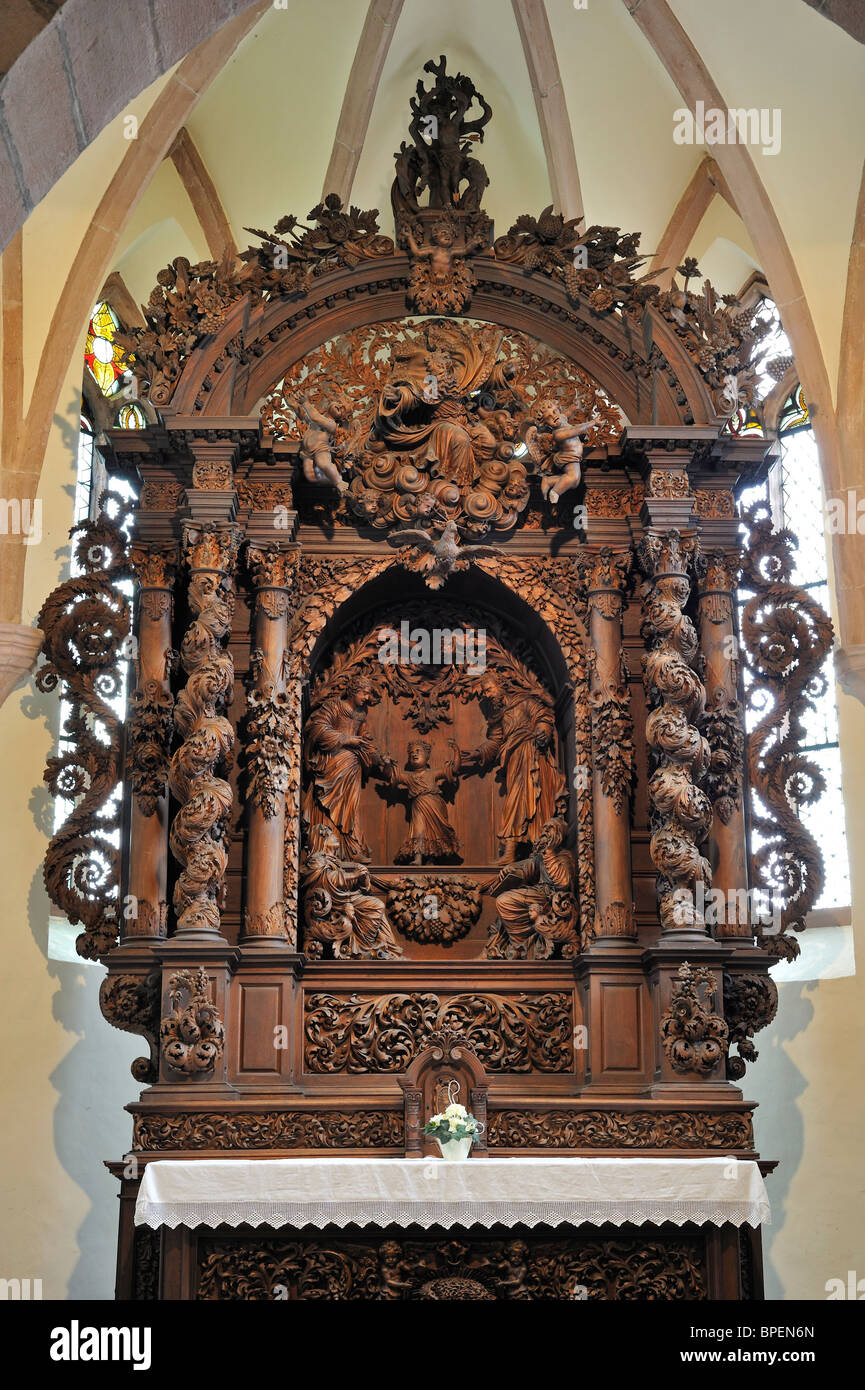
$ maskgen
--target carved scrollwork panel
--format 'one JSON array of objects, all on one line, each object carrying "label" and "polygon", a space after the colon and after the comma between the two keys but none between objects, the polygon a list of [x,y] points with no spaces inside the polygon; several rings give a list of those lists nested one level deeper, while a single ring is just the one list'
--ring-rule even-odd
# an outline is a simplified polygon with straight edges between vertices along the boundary
[{"label": "carved scrollwork panel", "polygon": [[750,784],[759,801],[752,813],[752,829],[760,839],[751,861],[751,882],[762,890],[767,901],[780,908],[781,932],[761,937],[761,944],[773,954],[794,960],[799,953],[799,942],[788,932],[803,930],[806,916],[823,891],[824,869],[819,845],[801,820],[801,811],[814,804],[825,790],[825,778],[816,763],[800,751],[806,739],[803,721],[813,697],[826,686],[822,668],[833,644],[833,626],[827,614],[807,592],[791,582],[795,541],[790,530],[775,530],[767,508],[759,503],[746,512],[744,520],[749,532],[743,555],[742,587],[749,596],[741,619],[745,659],[751,678],[748,695],[749,705],[761,717],[749,733],[747,745]]},{"label": "carved scrollwork panel", "polygon": [[442,997],[433,993],[390,994],[345,996],[316,992],[305,995],[304,1054],[306,1070],[315,1073],[401,1072],[428,1043],[431,1035],[447,1029],[460,1034],[488,1071],[515,1071],[567,1072],[573,1068],[573,1003],[571,994],[520,994],[513,997],[476,993]]},{"label": "carved scrollwork panel", "polygon": [[72,804],[68,815],[51,840],[45,859],[44,878],[48,895],[73,924],[81,923],[84,929],[76,939],[76,950],[88,960],[108,953],[116,942],[119,922],[119,855],[117,846],[121,804],[114,794],[121,779],[119,721],[111,702],[122,693],[121,667],[130,626],[130,608],[117,583],[130,575],[126,540],[119,523],[104,511],[98,520],[73,527],[73,558],[80,573],[57,587],[43,605],[37,623],[45,635],[42,649],[45,661],[35,676],[38,688],[44,692],[61,689],[67,708],[61,733],[62,751],[48,760],[44,779],[51,793]]},{"label": "carved scrollwork panel", "polygon": [[488,1136],[490,1147],[538,1149],[688,1149],[753,1150],[752,1116],[747,1112],[723,1113],[697,1110],[620,1112],[614,1110],[512,1109],[490,1111]]},{"label": "carved scrollwork panel", "polygon": [[652,1238],[615,1235],[489,1238],[452,1238],[446,1241],[365,1237],[359,1240],[300,1237],[268,1239],[254,1243],[205,1238],[199,1244],[199,1300],[292,1301],[311,1299],[380,1301],[447,1300],[700,1300],[708,1297],[706,1259],[701,1237],[677,1233]]},{"label": "carved scrollwork panel", "polygon": [[137,1114],[134,1118],[133,1149],[147,1152],[180,1150],[203,1151],[278,1149],[401,1149],[404,1135],[402,1109],[392,1111],[365,1109],[311,1111],[280,1109],[275,1111],[185,1112]]}]

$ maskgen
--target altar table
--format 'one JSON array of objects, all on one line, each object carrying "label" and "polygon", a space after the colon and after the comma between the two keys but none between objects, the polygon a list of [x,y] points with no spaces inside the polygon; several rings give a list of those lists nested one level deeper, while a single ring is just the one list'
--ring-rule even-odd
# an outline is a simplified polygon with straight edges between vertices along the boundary
[{"label": "altar table", "polygon": [[770,1221],[769,1202],[757,1162],[729,1158],[489,1157],[482,1162],[376,1157],[294,1157],[256,1160],[155,1160],[146,1165],[135,1208],[135,1225],[154,1228],[244,1226],[293,1227],[461,1227],[655,1224],[759,1225]]}]

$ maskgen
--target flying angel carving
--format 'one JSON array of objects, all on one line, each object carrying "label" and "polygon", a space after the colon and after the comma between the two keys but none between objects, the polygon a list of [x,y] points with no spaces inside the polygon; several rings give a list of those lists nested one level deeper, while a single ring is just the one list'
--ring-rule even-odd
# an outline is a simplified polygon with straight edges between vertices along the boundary
[{"label": "flying angel carving", "polygon": [[439,589],[454,571],[467,569],[476,559],[495,556],[496,552],[493,547],[481,545],[460,546],[458,528],[454,521],[448,521],[440,538],[435,538],[429,531],[418,529],[406,529],[387,537],[390,544],[401,549],[412,548],[400,561],[405,567],[423,575],[426,585],[433,590]]}]

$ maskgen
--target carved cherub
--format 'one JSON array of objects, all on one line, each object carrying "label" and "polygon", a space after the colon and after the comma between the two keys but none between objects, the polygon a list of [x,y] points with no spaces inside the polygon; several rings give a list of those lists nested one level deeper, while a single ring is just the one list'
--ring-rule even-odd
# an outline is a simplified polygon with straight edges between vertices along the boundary
[{"label": "carved cherub", "polygon": [[379,1248],[379,1275],[382,1300],[401,1300],[405,1294],[411,1291],[414,1286],[410,1277],[412,1270],[411,1264],[404,1259],[401,1246],[395,1241],[384,1241]]},{"label": "carved cherub", "polygon": [[440,589],[452,572],[466,569],[479,557],[494,557],[497,553],[493,547],[481,545],[460,546],[457,522],[449,521],[439,538],[434,539],[429,531],[418,529],[407,529],[387,537],[389,544],[400,548],[413,546],[413,553],[402,561],[407,568],[411,568],[422,574],[428,587],[435,590]]},{"label": "carved cherub", "polygon": [[460,844],[449,821],[444,789],[455,784],[459,771],[459,748],[454,740],[449,740],[453,759],[436,774],[430,768],[431,745],[423,739],[408,743],[405,774],[400,774],[393,759],[388,759],[388,779],[391,786],[404,792],[408,800],[410,815],[409,835],[395,857],[395,862],[420,865],[425,862],[440,863],[459,859]]},{"label": "carved cherub", "polygon": [[468,241],[458,240],[456,229],[448,219],[442,218],[434,223],[429,233],[429,240],[418,242],[413,230],[419,223],[404,222],[403,227],[404,239],[412,258],[412,269],[409,287],[409,301],[421,313],[459,313],[469,302],[475,281],[466,259],[471,253],[484,245],[484,238],[479,234],[472,235]]},{"label": "carved cherub", "polygon": [[[562,496],[579,485],[581,478],[581,462],[583,455],[582,437],[600,422],[601,416],[596,411],[589,420],[576,425],[569,421],[565,412],[555,399],[546,399],[539,402],[535,408],[534,417],[523,426],[523,437],[531,457],[542,469],[541,489],[544,497],[556,504]],[[552,449],[546,450],[538,437],[543,433],[552,434]]]},{"label": "carved cherub", "polygon": [[515,1238],[505,1244],[499,1266],[498,1289],[500,1296],[511,1299],[528,1299],[530,1295],[526,1286],[530,1251],[526,1242]]},{"label": "carved cherub", "polygon": [[299,415],[305,414],[308,424],[301,441],[300,455],[304,477],[311,483],[328,481],[341,493],[346,493],[348,487],[334,459],[339,431],[343,431],[351,417],[352,407],[347,397],[336,395],[327,404],[328,413],[321,412],[310,402],[308,397],[300,395],[297,400],[289,402]]}]

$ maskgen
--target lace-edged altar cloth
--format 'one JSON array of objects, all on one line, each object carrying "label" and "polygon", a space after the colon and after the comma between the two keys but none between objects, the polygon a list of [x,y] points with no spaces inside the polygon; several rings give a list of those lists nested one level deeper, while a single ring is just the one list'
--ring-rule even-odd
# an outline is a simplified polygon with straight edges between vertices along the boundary
[{"label": "lace-edged altar cloth", "polygon": [[448,1227],[584,1224],[728,1224],[756,1226],[770,1222],[770,1206],[757,1162],[720,1156],[699,1158],[519,1157],[447,1162],[440,1159],[370,1157],[296,1157],[281,1159],[158,1159],[146,1164],[135,1208],[135,1224],[154,1228],[239,1226],[300,1227],[392,1226]]}]

